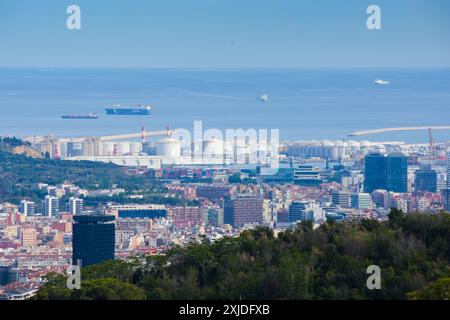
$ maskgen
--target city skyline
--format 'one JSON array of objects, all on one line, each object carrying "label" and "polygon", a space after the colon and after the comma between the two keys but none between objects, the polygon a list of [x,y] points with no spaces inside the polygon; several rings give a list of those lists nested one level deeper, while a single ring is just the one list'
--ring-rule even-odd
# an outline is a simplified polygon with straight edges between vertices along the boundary
[{"label": "city skyline", "polygon": [[[448,115],[450,96],[450,2],[446,0],[349,0],[345,1],[251,0],[179,0],[41,1],[21,0],[0,3],[0,300],[147,300],[146,310],[182,315],[279,316],[273,304],[288,300],[450,300],[450,145]],[[122,308],[128,315],[135,308]],[[220,302],[208,307],[211,300]]]}]

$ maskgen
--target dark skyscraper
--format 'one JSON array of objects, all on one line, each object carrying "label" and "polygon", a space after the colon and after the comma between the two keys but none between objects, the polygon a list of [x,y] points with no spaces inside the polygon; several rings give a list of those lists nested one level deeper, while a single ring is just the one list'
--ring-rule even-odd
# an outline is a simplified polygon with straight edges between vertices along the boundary
[{"label": "dark skyscraper", "polygon": [[79,215],[74,216],[73,231],[73,248],[72,263],[77,264],[78,259],[81,259],[81,265],[84,266],[100,263],[107,260],[113,260],[115,253],[115,225],[114,223],[115,217],[111,215]]},{"label": "dark skyscraper", "polygon": [[386,158],[386,189],[389,191],[403,193],[408,191],[407,184],[407,168],[408,166],[407,161],[407,157],[402,153],[398,152],[394,152],[389,154]]},{"label": "dark skyscraper", "polygon": [[371,152],[365,157],[364,186],[365,192],[370,193],[377,189],[384,189],[389,191],[402,193],[407,191],[407,158],[403,153],[395,152],[390,153],[387,157],[379,152]]},{"label": "dark skyscraper", "polygon": [[19,279],[19,270],[16,268],[12,266],[0,266],[0,286],[4,286],[18,281]]},{"label": "dark skyscraper", "polygon": [[377,189],[386,189],[386,157],[382,153],[378,152],[371,152],[365,156],[364,182],[364,188],[365,192],[370,193]]},{"label": "dark skyscraper", "polygon": [[415,191],[429,192],[433,192],[433,193],[437,192],[437,175],[436,171],[431,169],[431,166],[427,166],[421,168],[415,172]]},{"label": "dark skyscraper", "polygon": [[259,196],[242,194],[235,197],[226,200],[224,204],[224,223],[229,224],[235,227],[241,227],[246,224],[259,224],[263,222],[263,201]]},{"label": "dark skyscraper", "polygon": [[445,189],[440,192],[442,192],[443,200],[443,209],[448,212],[450,212],[450,153],[446,156],[448,157],[447,168],[447,176],[446,187]]}]

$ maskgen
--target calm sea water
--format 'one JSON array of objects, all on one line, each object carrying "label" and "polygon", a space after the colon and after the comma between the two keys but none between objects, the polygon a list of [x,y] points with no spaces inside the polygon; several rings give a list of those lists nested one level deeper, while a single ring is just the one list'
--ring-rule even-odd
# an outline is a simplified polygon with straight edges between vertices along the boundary
[{"label": "calm sea water", "polygon": [[[450,125],[450,69],[358,69],[234,70],[131,69],[0,69],[0,134],[21,136],[53,134],[63,136],[103,135],[139,132],[142,125],[148,130],[161,130],[168,126],[192,130],[194,120],[202,120],[204,128],[255,128],[280,129],[281,139],[348,139],[347,134],[356,130],[404,126]],[[109,104],[133,105],[138,104],[153,104],[153,115],[146,117],[105,116],[104,107]],[[427,142],[427,131],[367,135],[358,139],[375,141],[390,140],[399,140],[411,142]],[[101,117],[97,120],[61,120],[61,114],[96,112]],[[434,132],[437,141],[450,140],[450,131]],[[385,79],[391,81],[389,86],[378,86],[372,83],[376,79]],[[268,103],[258,102],[258,96],[266,94],[270,97]]]}]

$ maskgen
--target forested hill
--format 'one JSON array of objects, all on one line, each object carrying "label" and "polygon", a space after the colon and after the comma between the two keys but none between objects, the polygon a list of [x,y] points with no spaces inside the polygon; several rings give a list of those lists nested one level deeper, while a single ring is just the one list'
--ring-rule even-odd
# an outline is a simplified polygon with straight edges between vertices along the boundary
[{"label": "forested hill", "polygon": [[125,168],[114,164],[88,161],[73,161],[57,160],[31,157],[23,154],[15,154],[11,152],[15,147],[27,146],[27,144],[18,139],[9,138],[3,140],[2,149],[0,149],[0,202],[11,202],[16,203],[24,198],[31,198],[42,195],[38,194],[32,187],[37,183],[46,183],[52,185],[69,182],[84,188],[92,189],[105,188],[110,188],[115,185],[130,190],[139,190],[148,187],[150,187],[156,183],[143,176],[131,176],[127,174]]},{"label": "forested hill", "polygon": [[[275,237],[270,229],[258,229],[244,232],[240,237],[224,239],[211,244],[205,243],[171,250],[164,256],[136,257],[127,261],[116,260],[83,268],[81,290],[67,290],[65,275],[48,275],[49,282],[39,290],[36,299],[450,299],[450,215],[446,213],[434,215],[417,214],[405,215],[401,211],[393,210],[387,223],[368,220],[357,223],[327,223],[314,230],[310,223],[303,223],[294,231],[286,231]],[[381,290],[369,290],[366,285],[369,275],[365,272],[370,264],[381,267]]]}]

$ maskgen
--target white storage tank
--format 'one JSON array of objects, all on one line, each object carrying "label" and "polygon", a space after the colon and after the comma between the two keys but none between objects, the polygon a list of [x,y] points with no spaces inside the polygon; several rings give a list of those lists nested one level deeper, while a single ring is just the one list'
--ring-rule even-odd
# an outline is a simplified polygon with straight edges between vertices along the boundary
[{"label": "white storage tank", "polygon": [[204,163],[215,164],[221,164],[223,163],[224,155],[224,145],[223,141],[218,139],[212,138],[213,139],[204,140],[202,144],[203,150],[203,159]]},{"label": "white storage tank", "polygon": [[333,144],[334,143],[328,140],[321,140],[321,142],[320,142],[322,146],[327,146],[327,147],[335,145]]},{"label": "white storage tank", "polygon": [[115,143],[113,142],[104,142],[102,145],[103,150],[102,155],[109,156],[113,155],[114,151],[114,147]]},{"label": "white storage tank", "polygon": [[139,154],[142,150],[142,143],[137,142],[133,142],[131,143],[130,144],[130,151],[128,151],[132,154]]},{"label": "white storage tank", "polygon": [[219,156],[223,156],[224,150],[224,145],[222,140],[216,139],[211,139],[203,141],[203,155],[207,157],[210,156],[215,156],[215,157]]},{"label": "white storage tank", "polygon": [[117,154],[120,155],[124,155],[130,153],[130,143],[128,142],[121,142],[117,144]]},{"label": "white storage tank", "polygon": [[157,144],[157,152],[156,152],[158,156],[177,157],[181,156],[180,155],[181,150],[180,143],[177,139],[171,138],[164,138],[166,139],[159,140]]}]

